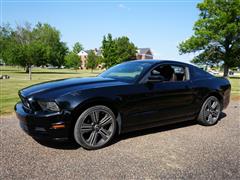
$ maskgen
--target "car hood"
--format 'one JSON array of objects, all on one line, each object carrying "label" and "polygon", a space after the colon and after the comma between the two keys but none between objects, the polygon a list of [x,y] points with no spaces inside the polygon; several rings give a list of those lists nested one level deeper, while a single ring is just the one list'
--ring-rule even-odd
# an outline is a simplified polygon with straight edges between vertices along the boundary
[{"label": "car hood", "polygon": [[29,97],[37,95],[45,95],[45,97],[55,97],[73,92],[75,91],[82,90],[90,89],[102,87],[113,86],[117,85],[126,84],[126,83],[118,81],[113,79],[100,77],[89,77],[87,78],[74,78],[51,81],[43,83],[33,85],[20,90],[21,95],[25,97]]}]

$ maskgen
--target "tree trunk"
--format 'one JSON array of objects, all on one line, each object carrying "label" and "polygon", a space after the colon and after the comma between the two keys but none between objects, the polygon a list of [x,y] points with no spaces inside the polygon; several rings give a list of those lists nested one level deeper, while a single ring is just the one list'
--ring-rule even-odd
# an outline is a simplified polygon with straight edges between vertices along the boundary
[{"label": "tree trunk", "polygon": [[29,80],[32,80],[32,67],[30,65],[29,72]]},{"label": "tree trunk", "polygon": [[29,66],[26,66],[26,73],[30,74],[29,75],[29,80],[32,80],[32,71],[31,73],[32,70],[31,65],[27,65]]},{"label": "tree trunk", "polygon": [[29,73],[29,66],[26,66],[24,69],[26,73]]},{"label": "tree trunk", "polygon": [[229,66],[225,64],[224,65],[224,72],[223,76],[226,77],[228,77],[229,70]]}]

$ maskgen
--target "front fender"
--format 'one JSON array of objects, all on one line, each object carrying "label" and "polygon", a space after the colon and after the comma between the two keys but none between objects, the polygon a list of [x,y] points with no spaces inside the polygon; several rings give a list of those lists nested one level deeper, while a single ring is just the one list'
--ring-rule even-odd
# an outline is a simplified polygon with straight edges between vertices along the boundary
[{"label": "front fender", "polygon": [[73,120],[72,124],[72,128],[73,128],[77,119],[83,111],[90,107],[97,105],[103,105],[108,107],[114,112],[118,126],[118,133],[121,133],[122,125],[122,116],[120,110],[121,102],[121,98],[114,96],[110,97],[102,96],[94,97],[84,96],[82,97],[81,95],[77,96],[75,95],[74,99],[72,96],[67,97],[63,97],[65,98],[58,101],[61,102],[62,106],[63,104],[67,110],[71,111],[71,115]]}]

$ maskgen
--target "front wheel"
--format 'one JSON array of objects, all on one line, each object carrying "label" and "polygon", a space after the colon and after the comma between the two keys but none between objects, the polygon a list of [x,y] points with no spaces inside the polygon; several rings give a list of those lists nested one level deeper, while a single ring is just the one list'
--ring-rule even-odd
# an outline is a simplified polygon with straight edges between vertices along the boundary
[{"label": "front wheel", "polygon": [[105,146],[110,142],[114,135],[116,130],[116,122],[114,113],[108,107],[100,105],[96,106],[94,106],[87,109],[80,115],[75,125],[74,130],[74,138],[78,144],[80,144],[83,148],[91,150],[101,148]]},{"label": "front wheel", "polygon": [[221,105],[217,97],[213,96],[211,96],[207,98],[203,104],[197,120],[198,120],[198,122],[204,125],[208,126],[216,124],[219,118],[221,111]]}]

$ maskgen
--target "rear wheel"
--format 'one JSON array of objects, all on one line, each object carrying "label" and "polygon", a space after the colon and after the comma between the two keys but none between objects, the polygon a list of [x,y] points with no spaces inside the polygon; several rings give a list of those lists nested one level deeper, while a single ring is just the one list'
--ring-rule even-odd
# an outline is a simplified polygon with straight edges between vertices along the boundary
[{"label": "rear wheel", "polygon": [[116,122],[114,113],[108,107],[100,105],[96,106],[94,106],[87,109],[80,115],[75,125],[74,130],[74,138],[78,144],[80,144],[83,148],[91,150],[101,148],[105,146],[110,142],[114,135],[116,130]]},{"label": "rear wheel", "polygon": [[221,104],[217,97],[213,96],[211,96],[207,98],[203,104],[200,112],[198,118],[198,122],[204,125],[208,126],[216,124],[219,118],[221,111]]}]

